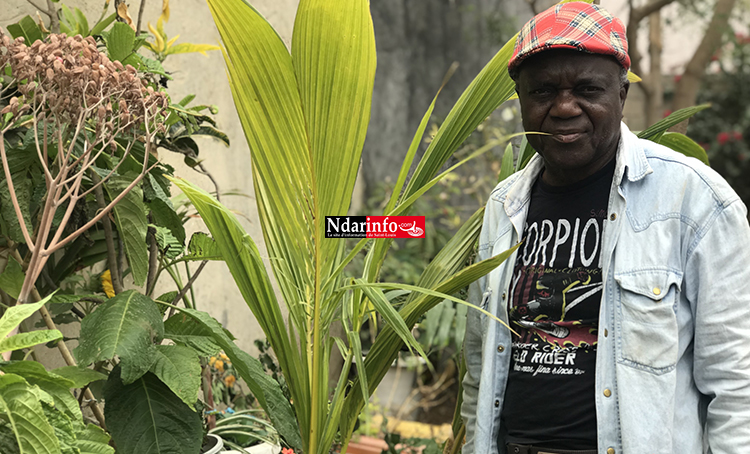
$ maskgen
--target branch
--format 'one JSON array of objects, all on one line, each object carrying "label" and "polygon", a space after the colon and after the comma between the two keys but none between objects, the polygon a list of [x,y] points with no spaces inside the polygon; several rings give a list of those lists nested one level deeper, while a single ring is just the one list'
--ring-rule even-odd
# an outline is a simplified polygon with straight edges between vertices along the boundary
[{"label": "branch", "polygon": [[47,256],[58,250],[69,242],[78,237],[82,233],[95,224],[100,220],[118,203],[140,182],[147,172],[156,167],[159,163],[155,163],[154,165],[147,169],[147,171],[141,174],[130,184],[102,211],[83,226],[56,244],[52,245],[46,250],[44,252]]},{"label": "branch", "polygon": [[[35,8],[49,17],[52,18],[53,14],[53,10],[51,9],[47,9],[43,8],[37,4],[32,0],[27,0],[28,3],[35,7]],[[26,44],[30,45],[33,43],[28,43]]]},{"label": "branch", "polygon": [[192,286],[208,262],[208,260],[204,260],[199,266],[199,267],[194,274],[189,280],[186,284],[174,298],[171,304],[176,305],[179,301],[181,299],[185,296]]},{"label": "branch", "polygon": [[[113,232],[110,220],[108,216],[104,216],[102,219],[104,229],[108,260],[112,283],[115,294],[119,294],[123,291],[123,287],[119,270],[119,265],[113,239]],[[95,195],[98,207],[102,210],[106,208],[106,204],[103,192],[101,186],[96,186]],[[95,184],[102,181],[93,169],[91,171],[91,179]]]},{"label": "branch", "polygon": [[[159,266],[158,247],[155,235],[155,231],[151,226],[148,229],[149,253],[149,264],[146,287],[146,295],[149,296],[152,294],[154,288]],[[150,213],[148,217],[152,217]]]},{"label": "branch", "polygon": [[[656,12],[660,10],[664,7],[674,2],[676,0],[651,0],[650,2],[637,8],[631,9],[630,20],[636,19],[636,23]],[[628,28],[634,23],[630,22],[628,25]]]},{"label": "branch", "polygon": [[147,0],[141,0],[137,21],[136,30],[136,36],[140,33],[141,29],[142,19],[142,15],[143,17],[146,1]]},{"label": "branch", "polygon": [[731,30],[728,24],[730,14],[737,0],[717,0],[715,6],[713,15],[701,42],[687,65],[683,75],[675,89],[673,110],[675,110],[694,105],[700,83],[712,56],[721,45],[722,37],[727,30]]}]

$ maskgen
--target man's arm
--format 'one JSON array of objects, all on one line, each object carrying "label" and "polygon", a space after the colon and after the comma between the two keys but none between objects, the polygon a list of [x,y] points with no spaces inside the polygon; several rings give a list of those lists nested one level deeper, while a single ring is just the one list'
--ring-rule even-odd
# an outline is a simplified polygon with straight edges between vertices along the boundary
[{"label": "man's arm", "polygon": [[[476,411],[479,382],[482,366],[482,324],[479,311],[470,308],[467,315],[467,328],[465,332],[464,347],[464,354],[466,365],[466,373],[463,380],[463,399],[461,409],[461,413],[466,429],[466,443],[462,451],[465,454],[474,454],[474,435],[476,420]],[[470,285],[469,290],[469,302],[478,307],[481,306],[483,293],[486,291],[487,281],[486,275]],[[480,238],[480,245],[476,263],[489,257],[489,249],[485,236],[486,229],[483,228]]]},{"label": "man's arm", "polygon": [[705,235],[696,239],[697,244],[689,255],[686,263],[685,286],[686,295],[691,303],[695,317],[694,358],[694,380],[699,391],[711,399],[707,411],[707,434],[710,451],[714,454],[740,454],[747,451],[750,441],[750,228],[747,221],[745,206],[737,200],[722,209],[705,231]]}]

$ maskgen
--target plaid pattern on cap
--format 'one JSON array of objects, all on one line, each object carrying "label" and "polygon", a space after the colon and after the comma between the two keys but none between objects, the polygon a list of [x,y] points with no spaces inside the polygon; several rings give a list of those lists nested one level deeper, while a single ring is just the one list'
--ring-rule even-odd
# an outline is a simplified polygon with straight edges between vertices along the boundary
[{"label": "plaid pattern on cap", "polygon": [[558,4],[539,14],[526,23],[519,33],[515,46],[513,55],[509,62],[509,70],[515,69],[526,58],[544,50],[560,48],[567,49],[576,49],[584,52],[614,56],[625,69],[631,68],[625,28],[622,22],[600,6],[581,2],[572,2],[563,4]]}]

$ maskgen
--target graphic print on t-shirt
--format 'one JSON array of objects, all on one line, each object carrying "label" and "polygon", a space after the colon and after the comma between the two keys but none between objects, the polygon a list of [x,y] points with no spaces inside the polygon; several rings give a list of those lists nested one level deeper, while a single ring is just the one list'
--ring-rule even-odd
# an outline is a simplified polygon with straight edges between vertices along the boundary
[{"label": "graphic print on t-shirt", "polygon": [[540,223],[534,222],[527,227],[525,244],[520,250],[511,292],[513,305],[510,309],[510,318],[519,329],[513,328],[522,335],[516,342],[532,343],[536,337],[553,346],[568,348],[577,347],[588,349],[596,344],[596,326],[602,287],[601,271],[593,261],[599,254],[602,214],[594,212],[590,219],[557,220],[557,225],[546,219]]}]

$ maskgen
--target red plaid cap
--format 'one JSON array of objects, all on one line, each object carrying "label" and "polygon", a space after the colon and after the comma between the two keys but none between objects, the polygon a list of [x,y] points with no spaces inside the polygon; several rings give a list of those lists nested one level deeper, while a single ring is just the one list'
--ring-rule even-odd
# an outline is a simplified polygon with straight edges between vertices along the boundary
[{"label": "red plaid cap", "polygon": [[542,51],[550,49],[573,49],[594,54],[611,55],[626,69],[631,68],[625,26],[619,19],[613,16],[601,6],[582,2],[571,2],[556,5],[539,14],[526,23],[519,33],[515,46],[513,55],[509,62],[509,70],[515,69],[526,58]]}]

